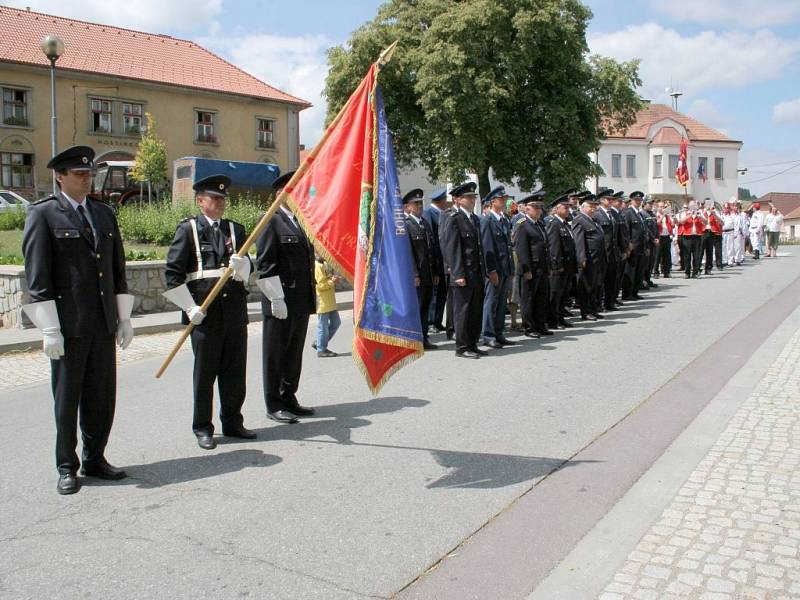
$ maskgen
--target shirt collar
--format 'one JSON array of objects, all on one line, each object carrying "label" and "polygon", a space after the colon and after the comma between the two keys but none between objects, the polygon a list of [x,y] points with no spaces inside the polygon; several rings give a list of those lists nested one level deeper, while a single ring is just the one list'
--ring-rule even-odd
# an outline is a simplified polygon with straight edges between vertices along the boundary
[{"label": "shirt collar", "polygon": [[79,202],[73,199],[64,192],[62,191],[61,193],[67,200],[73,209],[77,211],[78,207],[81,206],[86,206],[86,199],[84,198],[83,202]]},{"label": "shirt collar", "polygon": [[473,213],[468,212],[463,206],[461,206],[457,207],[466,215],[467,215],[470,219]]},{"label": "shirt collar", "polygon": [[203,216],[206,220],[209,225],[213,227],[215,223],[219,224],[220,222],[212,219],[206,215],[204,214]]}]

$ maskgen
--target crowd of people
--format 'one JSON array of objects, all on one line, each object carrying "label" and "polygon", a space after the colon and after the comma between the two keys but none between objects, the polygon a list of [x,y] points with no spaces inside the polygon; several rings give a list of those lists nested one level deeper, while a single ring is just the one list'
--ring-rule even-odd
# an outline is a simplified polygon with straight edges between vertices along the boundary
[{"label": "crowd of people", "polygon": [[501,185],[495,188],[481,200],[481,217],[476,213],[477,185],[466,183],[451,189],[452,206],[444,189],[431,194],[429,207],[423,209],[424,193],[420,188],[409,191],[403,198],[407,233],[411,244],[425,350],[436,350],[428,335],[444,331],[449,339],[455,338],[455,352],[458,357],[477,359],[489,352],[480,346],[498,349],[518,343],[506,337],[506,314],[510,314],[509,328],[532,338],[553,335],[553,330],[574,326],[566,317],[578,316],[585,321],[595,321],[627,302],[641,299],[640,291],[659,286],[652,279],[669,278],[676,265],[688,280],[742,263],[748,247],[753,257],[776,256],[783,218],[774,206],[765,218],[757,202],[746,212],[734,197],[719,210],[709,198],[702,203],[689,199],[676,211],[669,202],[655,202],[639,190],[628,194],[608,188],[595,193],[570,189],[546,204],[544,190],[515,201]]}]

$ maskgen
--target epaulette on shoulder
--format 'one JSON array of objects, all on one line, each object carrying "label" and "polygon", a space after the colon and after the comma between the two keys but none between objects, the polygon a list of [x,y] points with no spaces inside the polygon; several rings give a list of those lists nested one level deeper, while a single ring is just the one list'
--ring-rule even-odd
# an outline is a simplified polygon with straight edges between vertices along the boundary
[{"label": "epaulette on shoulder", "polygon": [[35,201],[30,204],[35,205],[37,205],[42,204],[48,201],[57,199],[55,195],[51,195]]}]

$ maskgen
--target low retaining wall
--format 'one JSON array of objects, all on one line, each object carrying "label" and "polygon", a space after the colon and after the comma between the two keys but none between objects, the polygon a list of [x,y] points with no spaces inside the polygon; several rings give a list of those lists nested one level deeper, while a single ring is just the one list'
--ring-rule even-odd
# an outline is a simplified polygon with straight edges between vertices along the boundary
[{"label": "low retaining wall", "polygon": [[[164,261],[139,261],[126,263],[126,276],[129,293],[135,297],[133,314],[145,314],[174,311],[179,309],[163,297],[162,293],[166,290]],[[21,309],[21,306],[29,302],[27,284],[22,266],[0,266],[0,326],[7,328],[14,327],[33,327]],[[259,301],[261,296],[255,282],[255,278],[251,276],[248,286],[249,293],[248,302]],[[338,291],[351,289],[347,281],[342,281],[343,286],[337,286]]]}]

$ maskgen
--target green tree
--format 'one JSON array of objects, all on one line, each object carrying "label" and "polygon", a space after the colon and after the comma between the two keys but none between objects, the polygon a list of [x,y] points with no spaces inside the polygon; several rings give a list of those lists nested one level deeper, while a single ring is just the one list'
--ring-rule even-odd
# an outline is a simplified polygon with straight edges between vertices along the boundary
[{"label": "green tree", "polygon": [[641,104],[635,90],[639,84],[638,62],[620,63],[608,58],[589,56],[585,35],[592,12],[578,0],[390,0],[380,7],[375,18],[354,32],[346,46],[331,47],[328,54],[329,70],[325,89],[330,121],[382,49],[398,39],[397,53],[381,75],[389,124],[393,131],[397,158],[402,167],[421,162],[434,179],[463,180],[465,172],[477,173],[481,194],[488,193],[490,168],[501,182],[516,180],[525,189],[540,181],[550,192],[581,184],[597,170],[589,155],[598,148],[606,127],[622,131],[632,123]]},{"label": "green tree", "polygon": [[156,187],[157,193],[166,180],[167,176],[167,155],[165,142],[158,137],[156,133],[155,121],[150,113],[145,113],[145,120],[146,124],[139,143],[135,159],[135,163],[129,172],[129,177],[140,183],[148,183],[148,201],[150,197],[152,187]]}]

